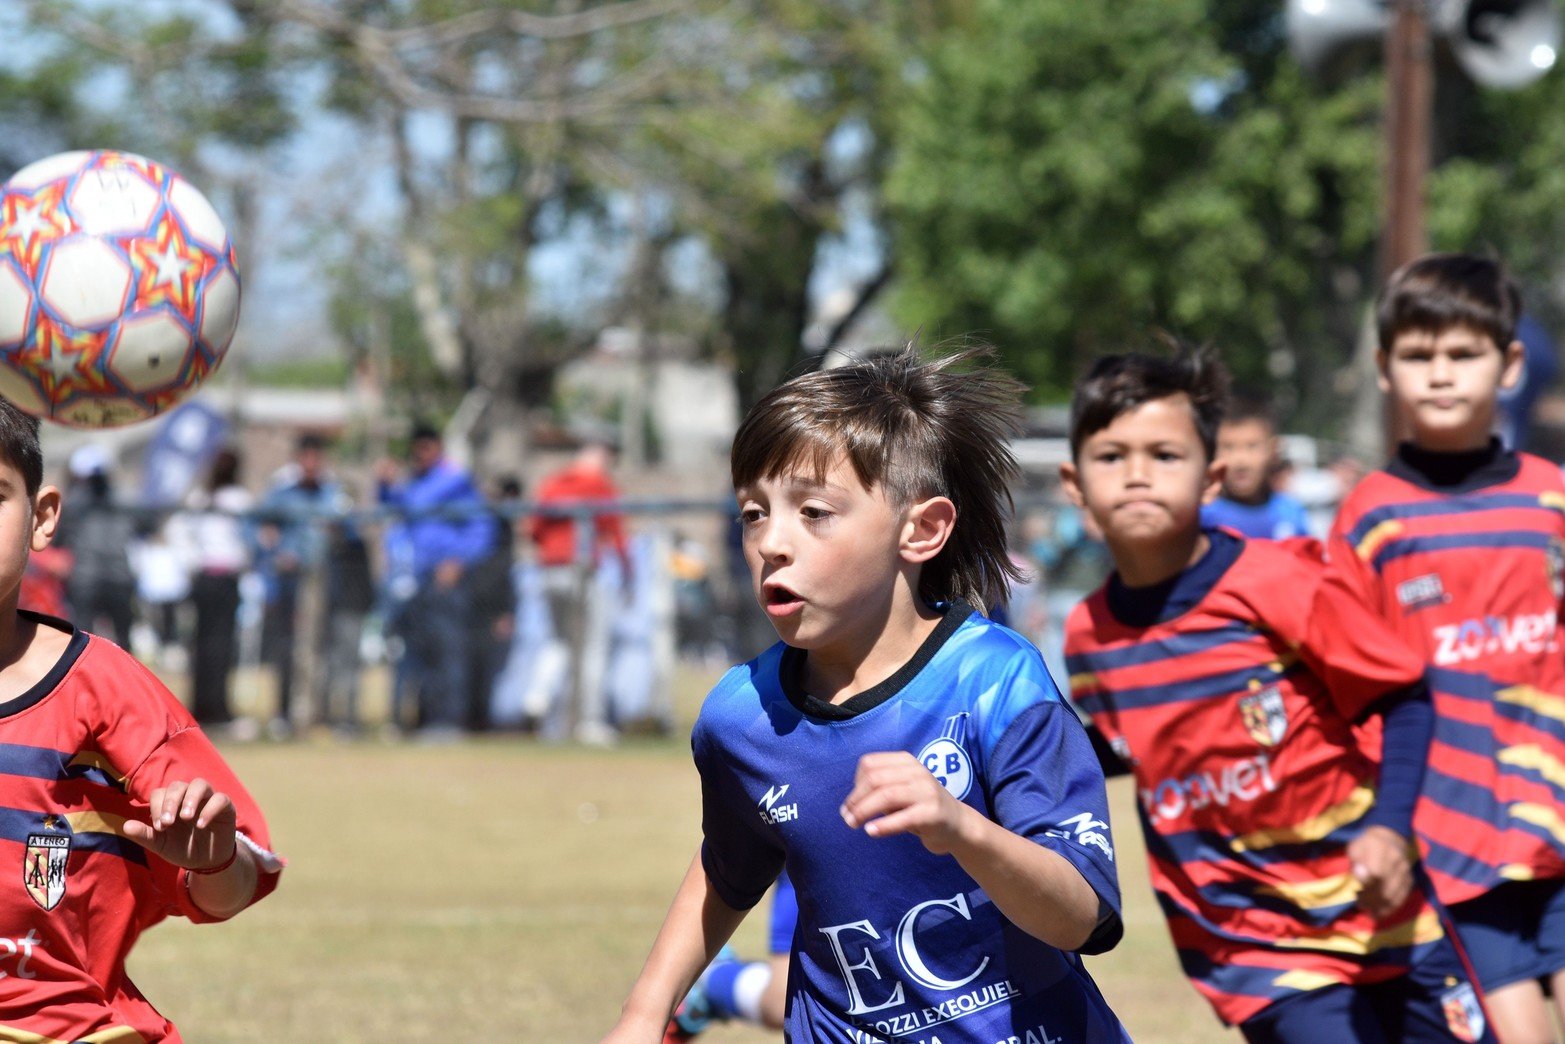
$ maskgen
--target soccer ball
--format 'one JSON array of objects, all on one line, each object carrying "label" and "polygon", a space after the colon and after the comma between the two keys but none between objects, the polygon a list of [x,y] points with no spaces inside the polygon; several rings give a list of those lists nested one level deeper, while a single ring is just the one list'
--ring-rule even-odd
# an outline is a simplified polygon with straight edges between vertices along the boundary
[{"label": "soccer ball", "polygon": [[56,155],[24,167],[0,188],[0,394],[28,413],[76,427],[113,427],[148,418],[171,408],[217,368],[232,339],[239,315],[240,285],[233,247],[221,219],[204,196],[180,175],[144,157],[117,151],[76,151]]}]

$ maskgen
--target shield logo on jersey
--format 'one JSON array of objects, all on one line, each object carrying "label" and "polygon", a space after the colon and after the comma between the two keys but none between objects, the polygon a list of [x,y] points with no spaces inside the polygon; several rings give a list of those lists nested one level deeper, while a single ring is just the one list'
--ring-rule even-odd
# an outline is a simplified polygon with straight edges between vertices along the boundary
[{"label": "shield logo on jersey", "polygon": [[23,883],[28,893],[44,911],[52,910],[65,895],[67,864],[71,841],[69,835],[43,834],[29,834],[23,860]]},{"label": "shield logo on jersey", "polygon": [[1486,1024],[1483,1010],[1471,985],[1465,982],[1444,991],[1441,996],[1442,1006],[1450,1032],[1456,1039],[1467,1042],[1475,1042],[1483,1036]]},{"label": "shield logo on jersey", "polygon": [[951,716],[947,721],[941,737],[927,744],[919,754],[918,759],[936,778],[946,790],[959,800],[965,797],[971,787],[974,775],[970,759],[961,744],[964,737],[967,713]]},{"label": "shield logo on jersey", "polygon": [[1546,568],[1554,598],[1558,601],[1565,598],[1565,544],[1558,538],[1550,538],[1546,550]]},{"label": "shield logo on jersey", "polygon": [[1276,686],[1271,686],[1241,698],[1239,705],[1242,719],[1251,737],[1262,746],[1274,746],[1281,741],[1287,729],[1287,715],[1280,689]]}]

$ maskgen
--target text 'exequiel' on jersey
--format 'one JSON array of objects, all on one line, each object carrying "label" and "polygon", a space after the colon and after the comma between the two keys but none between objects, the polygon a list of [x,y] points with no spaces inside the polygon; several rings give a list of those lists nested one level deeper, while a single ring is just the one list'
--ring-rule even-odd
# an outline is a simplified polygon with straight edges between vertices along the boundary
[{"label": "text 'exequiel' on jersey", "polygon": [[1503,452],[1494,444],[1484,462],[1450,485],[1437,484],[1413,464],[1423,458],[1407,447],[1391,465],[1366,477],[1344,500],[1329,545],[1330,567],[1427,662],[1437,721],[1415,824],[1437,894],[1449,904],[1476,897],[1508,880],[1565,877],[1565,634],[1560,613],[1565,590],[1565,486],[1558,467],[1539,458]]},{"label": "text 'exequiel' on jersey", "polygon": [[1059,696],[1036,649],[1019,636],[956,602],[912,660],[887,681],[837,706],[807,696],[800,682],[805,654],[782,645],[727,673],[705,702],[692,738],[703,791],[703,865],[713,886],[728,905],[745,910],[757,902],[785,864],[796,889],[799,908],[788,987],[790,1040],[815,1044],[929,1044],[1097,1041],[1123,1040],[1123,1031],[1076,954],[1056,950],[1013,925],[952,857],[932,854],[914,836],[875,838],[847,826],[839,813],[863,754],[905,750],[916,756],[955,798],[1070,861],[1101,898],[1100,937],[1117,938],[1119,898],[1103,777],[1081,723]]},{"label": "text 'exequiel' on jersey", "polygon": [[1326,583],[1322,565],[1287,546],[1209,530],[1210,548],[1200,561],[1157,589],[1126,589],[1114,579],[1075,608],[1066,625],[1066,652],[1072,696],[1129,766],[1136,782],[1153,883],[1185,973],[1226,1023],[1240,1023],[1279,1001],[1328,985],[1374,983],[1399,976],[1444,934],[1437,913],[1417,890],[1401,908],[1385,918],[1372,917],[1355,906],[1359,888],[1345,850],[1374,806],[1377,766],[1358,746],[1353,724],[1384,696],[1418,684],[1424,668],[1415,655],[1346,592]]}]

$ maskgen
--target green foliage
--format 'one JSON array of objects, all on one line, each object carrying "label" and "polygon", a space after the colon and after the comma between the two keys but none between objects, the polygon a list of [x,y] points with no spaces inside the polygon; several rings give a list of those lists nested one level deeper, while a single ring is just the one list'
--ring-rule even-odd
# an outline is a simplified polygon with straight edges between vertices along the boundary
[{"label": "green foliage", "polygon": [[935,337],[976,331],[993,339],[1042,400],[1063,396],[1075,374],[1097,353],[1146,347],[1155,328],[1219,345],[1242,379],[1263,380],[1279,350],[1306,367],[1331,328],[1318,314],[1338,295],[1333,270],[1359,291],[1375,237],[1378,86],[1369,78],[1330,93],[1309,84],[1280,54],[1281,40],[1255,23],[1256,7],[1194,0],[1137,0],[1115,5],[1084,5],[1064,0],[1020,4],[984,0],[970,24],[935,43],[897,121],[897,158],[887,185],[899,250],[898,315]]}]

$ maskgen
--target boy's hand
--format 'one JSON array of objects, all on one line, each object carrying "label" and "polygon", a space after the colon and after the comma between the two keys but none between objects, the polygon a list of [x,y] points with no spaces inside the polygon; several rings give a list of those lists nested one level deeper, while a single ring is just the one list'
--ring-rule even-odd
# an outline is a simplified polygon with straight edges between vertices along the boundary
[{"label": "boy's hand", "polygon": [[153,791],[148,806],[149,823],[127,819],[124,826],[126,836],[166,861],[187,869],[204,870],[223,865],[233,855],[236,843],[236,810],[228,796],[214,790],[206,780],[199,778],[189,782],[176,781]]},{"label": "boy's hand", "polygon": [[1365,829],[1347,845],[1347,851],[1353,874],[1362,887],[1357,901],[1360,908],[1377,917],[1386,916],[1398,909],[1407,899],[1413,886],[1412,868],[1408,840],[1388,827],[1375,825]]},{"label": "boy's hand", "polygon": [[968,807],[956,800],[912,754],[902,751],[865,754],[858,762],[854,787],[841,807],[841,816],[850,827],[863,829],[872,837],[883,837],[910,832],[919,837],[927,849],[936,854],[949,854],[960,840],[962,822]]}]

